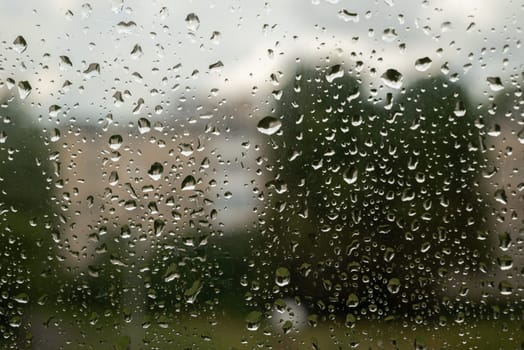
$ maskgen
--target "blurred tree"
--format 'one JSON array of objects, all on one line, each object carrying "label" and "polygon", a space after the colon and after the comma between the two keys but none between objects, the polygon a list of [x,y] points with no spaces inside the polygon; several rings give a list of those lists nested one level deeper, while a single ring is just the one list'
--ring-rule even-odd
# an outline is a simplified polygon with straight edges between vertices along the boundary
[{"label": "blurred tree", "polygon": [[428,316],[440,313],[439,300],[446,289],[445,276],[452,271],[465,274],[475,272],[487,258],[488,245],[477,239],[478,231],[485,225],[484,206],[476,178],[484,162],[479,146],[479,134],[474,125],[475,111],[463,89],[441,77],[428,78],[402,90],[393,102],[390,94],[386,103],[372,97],[366,98],[361,80],[347,75],[334,77],[333,73],[342,71],[342,67],[333,66],[329,68],[301,68],[282,90],[282,96],[273,114],[282,121],[281,133],[271,136],[275,178],[267,184],[272,197],[268,204],[269,217],[264,225],[265,229],[257,245],[262,247],[262,259],[270,266],[283,257],[296,279],[287,289],[287,293],[301,295],[309,306],[322,312],[371,311],[383,316],[397,314]]},{"label": "blurred tree", "polygon": [[24,329],[21,320],[27,316],[25,311],[30,303],[34,303],[38,300],[43,305],[46,299],[45,295],[53,289],[47,278],[51,274],[55,274],[51,269],[53,262],[47,258],[51,255],[51,236],[49,232],[52,225],[52,213],[49,201],[49,186],[46,180],[51,168],[48,160],[49,152],[43,143],[42,131],[20,105],[14,100],[10,103],[4,103],[1,112],[3,141],[0,145],[0,239],[2,243],[0,250],[0,288],[2,295],[0,302],[0,333],[4,342],[21,347],[26,344],[26,337],[29,336],[28,329]]}]

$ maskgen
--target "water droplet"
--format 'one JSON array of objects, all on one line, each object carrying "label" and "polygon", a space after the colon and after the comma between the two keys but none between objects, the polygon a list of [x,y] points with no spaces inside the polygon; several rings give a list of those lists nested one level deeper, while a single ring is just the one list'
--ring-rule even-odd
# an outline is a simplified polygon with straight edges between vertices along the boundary
[{"label": "water droplet", "polygon": [[154,222],[154,233],[156,237],[159,237],[162,233],[164,229],[165,225],[164,221],[160,220],[161,219],[156,219]]},{"label": "water droplet", "polygon": [[517,135],[517,138],[520,144],[524,144],[524,126],[519,132]]},{"label": "water droplet", "polygon": [[352,165],[345,170],[342,175],[343,175],[343,180],[348,184],[354,184],[358,179],[358,169],[355,167],[357,166]]},{"label": "water droplet", "polygon": [[221,33],[218,31],[213,31],[211,36],[210,39],[215,45],[218,45],[220,42]]},{"label": "water droplet", "polygon": [[144,134],[149,132],[151,129],[151,124],[149,120],[145,118],[142,118],[138,119],[138,129],[140,134]]},{"label": "water droplet", "polygon": [[191,13],[187,15],[185,20],[187,28],[192,31],[195,31],[199,29],[200,23],[199,17],[194,13]]},{"label": "water droplet", "polygon": [[191,175],[189,175],[184,178],[184,179],[181,186],[182,190],[194,190],[196,185],[196,181],[194,177]]},{"label": "water droplet", "polygon": [[[126,210],[131,211],[135,210],[137,208],[137,204],[135,200],[129,200],[124,203],[124,207]],[[124,236],[121,238],[129,238]]]},{"label": "water droplet", "polygon": [[123,140],[122,136],[117,134],[118,135],[112,135],[109,139],[109,147],[114,150],[117,150],[121,147]]},{"label": "water droplet", "polygon": [[31,93],[32,89],[32,88],[28,81],[20,81],[18,84],[18,89],[19,95],[22,100],[26,98]]},{"label": "water droplet", "polygon": [[163,277],[165,282],[170,282],[180,277],[180,275],[177,271],[177,265],[173,263],[171,263],[166,270]]},{"label": "water droplet", "polygon": [[160,180],[161,177],[163,172],[163,168],[162,164],[161,164],[157,162],[153,163],[148,171],[148,176],[149,174],[150,178],[156,181]]},{"label": "water droplet", "polygon": [[16,52],[21,53],[23,53],[27,48],[27,43],[24,37],[22,36],[17,36],[13,42],[13,48]]},{"label": "water droplet", "polygon": [[499,235],[499,249],[501,249],[503,251],[508,251],[512,245],[512,242],[510,234],[508,232],[504,232],[500,234]]},{"label": "water droplet", "polygon": [[393,259],[395,255],[395,252],[393,248],[389,247],[385,250],[384,254],[383,259],[384,257],[384,261],[389,262],[391,262]]},{"label": "water droplet", "polygon": [[67,56],[60,56],[60,61],[59,65],[62,70],[72,67],[73,65],[69,57]]},{"label": "water droplet", "polygon": [[118,33],[131,33],[132,30],[137,26],[135,22],[131,21],[127,22],[122,21],[117,24],[117,29]]},{"label": "water droplet", "polygon": [[501,77],[487,77],[486,81],[488,82],[489,86],[492,91],[499,91],[503,89],[504,89],[504,87],[500,78]]},{"label": "water droplet", "polygon": [[196,280],[189,289],[186,289],[184,293],[184,298],[187,304],[192,304],[195,302],[198,295],[202,289],[203,285],[203,284],[200,280]]},{"label": "water droplet", "polygon": [[510,270],[513,266],[513,259],[511,256],[507,255],[503,255],[503,256],[497,258],[497,262],[499,266],[500,270],[504,271],[506,270]]},{"label": "water droplet", "polygon": [[353,314],[349,313],[346,315],[345,326],[348,328],[354,328],[356,324],[356,318]]},{"label": "water droplet", "polygon": [[424,57],[417,59],[415,62],[415,69],[418,71],[423,72],[429,69],[432,63],[432,60],[428,57]]},{"label": "water droplet", "polygon": [[143,54],[143,52],[141,47],[139,44],[135,44],[130,54],[133,59],[136,59],[140,58]]},{"label": "water droplet", "polygon": [[466,113],[467,112],[463,102],[461,101],[457,101],[455,105],[454,112],[455,116],[459,117],[463,117]]},{"label": "water droplet", "polygon": [[397,294],[399,292],[400,288],[400,280],[397,278],[391,278],[388,282],[387,287],[388,291],[393,294]]},{"label": "water droplet", "polygon": [[506,205],[507,203],[507,196],[504,189],[498,189],[497,191],[496,189],[494,196],[496,201],[502,204]]},{"label": "water droplet", "polygon": [[262,133],[268,135],[272,135],[279,131],[282,125],[281,121],[275,118],[270,116],[267,116],[258,122],[257,126],[257,130]]},{"label": "water droplet", "polygon": [[513,286],[512,285],[509,281],[505,280],[499,283],[498,288],[501,295],[511,295],[513,290]]},{"label": "water droplet", "polygon": [[382,39],[387,42],[392,42],[396,39],[398,35],[395,29],[393,28],[386,28],[383,32]]},{"label": "water droplet", "polygon": [[212,71],[218,71],[224,66],[222,62],[220,61],[218,61],[210,65],[209,66],[209,70]]},{"label": "water droplet", "polygon": [[401,73],[394,69],[388,69],[387,71],[382,74],[381,78],[385,84],[387,86],[394,89],[399,89],[402,85],[403,76]]},{"label": "water droplet", "polygon": [[91,63],[83,73],[84,74],[86,78],[91,78],[99,75],[100,73],[100,65],[97,63]]},{"label": "water droplet", "polygon": [[110,174],[109,179],[109,183],[111,186],[115,186],[118,182],[119,180],[119,176],[117,171],[112,171]]},{"label": "water droplet", "polygon": [[351,21],[355,23],[359,22],[359,17],[358,13],[349,12],[348,10],[344,9],[343,9],[338,12],[338,17],[346,22],[347,22]]},{"label": "water droplet", "polygon": [[60,132],[57,128],[53,128],[52,130],[51,128],[51,133],[50,138],[51,142],[56,142],[60,140]]},{"label": "water droplet", "polygon": [[278,267],[275,273],[275,282],[279,287],[283,287],[289,284],[290,282],[290,273],[288,269],[284,267]]},{"label": "water droplet", "polygon": [[346,305],[351,308],[353,308],[357,307],[359,303],[359,299],[357,295],[353,293],[352,293],[350,294],[349,294],[346,300]]},{"label": "water droplet", "polygon": [[331,83],[332,82],[336,79],[344,76],[344,71],[341,65],[340,64],[336,64],[336,65],[331,66],[328,70],[326,74],[326,80]]},{"label": "water droplet", "polygon": [[262,313],[258,311],[252,311],[247,315],[245,320],[247,329],[251,331],[257,331],[260,326],[260,324],[262,320]]},{"label": "water droplet", "polygon": [[59,113],[62,108],[61,106],[55,105],[51,105],[48,110],[50,116],[53,117],[57,117]]}]

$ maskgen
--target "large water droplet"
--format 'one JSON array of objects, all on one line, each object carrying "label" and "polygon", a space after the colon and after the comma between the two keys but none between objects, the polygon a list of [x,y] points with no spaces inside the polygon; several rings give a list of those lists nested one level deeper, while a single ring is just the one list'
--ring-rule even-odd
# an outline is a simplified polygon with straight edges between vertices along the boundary
[{"label": "large water droplet", "polygon": [[337,64],[338,65],[334,65],[329,68],[326,74],[326,80],[329,82],[333,82],[335,79],[340,78],[344,76],[344,71],[341,65]]},{"label": "large water droplet", "polygon": [[278,267],[275,273],[275,282],[278,286],[282,287],[288,285],[290,282],[290,273],[288,269],[284,267]]},{"label": "large water droplet", "polygon": [[432,61],[429,57],[424,57],[417,59],[415,62],[415,69],[422,72],[427,70],[430,68]]},{"label": "large water droplet", "polygon": [[185,20],[187,28],[192,31],[195,31],[199,29],[200,23],[199,17],[194,13],[191,13],[187,15]]},{"label": "large water droplet", "polygon": [[403,76],[401,73],[394,69],[388,69],[387,71],[382,74],[381,78],[385,84],[387,86],[394,89],[399,89],[402,85]]},{"label": "large water droplet", "polygon": [[27,43],[24,37],[22,36],[17,36],[13,42],[13,48],[16,52],[21,53],[23,53],[27,48]]},{"label": "large water droplet", "polygon": [[487,77],[486,81],[488,82],[489,86],[492,91],[499,91],[503,89],[504,89],[504,87],[500,78],[501,77]]},{"label": "large water droplet", "polygon": [[181,186],[182,190],[194,190],[196,185],[196,181],[194,177],[191,175],[189,175],[184,178],[184,179]]},{"label": "large water droplet", "polygon": [[259,122],[257,126],[258,131],[264,134],[268,135],[272,135],[276,133],[280,129],[282,125],[281,121],[273,117],[269,116],[268,116],[259,121]]},{"label": "large water droplet", "polygon": [[22,100],[26,98],[31,93],[32,89],[32,88],[28,81],[20,81],[18,84],[18,89],[19,95]]},{"label": "large water droplet", "polygon": [[358,177],[358,169],[353,165],[352,165],[343,172],[343,177],[344,181],[348,184],[353,184],[357,181]]},{"label": "large water droplet", "polygon": [[109,140],[109,147],[114,150],[118,150],[121,147],[123,140],[122,136],[117,134],[118,135],[112,135]]},{"label": "large water droplet", "polygon": [[148,176],[149,174],[150,178],[156,181],[160,180],[161,177],[163,172],[163,168],[162,164],[161,164],[157,162],[153,163],[148,171]]},{"label": "large water droplet", "polygon": [[338,12],[338,17],[346,22],[347,22],[351,21],[355,23],[359,22],[359,17],[358,13],[354,13],[349,11],[345,9],[343,9]]},{"label": "large water droplet", "polygon": [[260,326],[260,324],[262,320],[262,313],[258,311],[251,311],[246,317],[246,326],[248,330],[252,331],[256,331]]},{"label": "large water droplet", "polygon": [[151,129],[151,124],[149,120],[145,118],[140,118],[138,121],[138,129],[141,135],[149,132]]}]

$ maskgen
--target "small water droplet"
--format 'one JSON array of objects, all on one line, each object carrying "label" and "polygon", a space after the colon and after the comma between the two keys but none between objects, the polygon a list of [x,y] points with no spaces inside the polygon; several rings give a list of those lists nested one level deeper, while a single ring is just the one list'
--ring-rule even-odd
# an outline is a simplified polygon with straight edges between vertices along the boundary
[{"label": "small water droplet", "polygon": [[517,135],[517,138],[520,144],[524,144],[524,126],[519,132]]}]

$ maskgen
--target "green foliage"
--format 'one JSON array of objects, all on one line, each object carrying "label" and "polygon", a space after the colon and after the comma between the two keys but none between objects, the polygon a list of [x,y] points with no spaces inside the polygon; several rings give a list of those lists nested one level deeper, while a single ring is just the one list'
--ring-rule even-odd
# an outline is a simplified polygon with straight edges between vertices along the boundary
[{"label": "green foliage", "polygon": [[[309,295],[317,308],[319,297],[326,303],[343,304],[347,293],[357,293],[361,301],[377,305],[384,311],[396,305],[407,305],[412,312],[426,302],[437,307],[435,311],[421,311],[427,313],[439,313],[437,303],[442,291],[435,291],[436,281],[445,277],[451,269],[473,274],[489,259],[488,244],[477,239],[477,233],[485,224],[484,202],[476,179],[485,162],[479,146],[479,133],[473,124],[475,112],[464,91],[442,77],[427,78],[408,87],[395,97],[392,105],[365,97],[367,93],[359,80],[347,75],[330,83],[325,79],[323,70],[301,69],[283,89],[283,96],[274,114],[282,120],[282,134],[273,136],[275,177],[268,185],[285,191],[272,191],[271,215],[264,237],[271,240],[268,259],[285,257],[299,279],[295,282],[299,293]],[[398,292],[389,290],[391,280],[398,278],[401,285]]]}]

